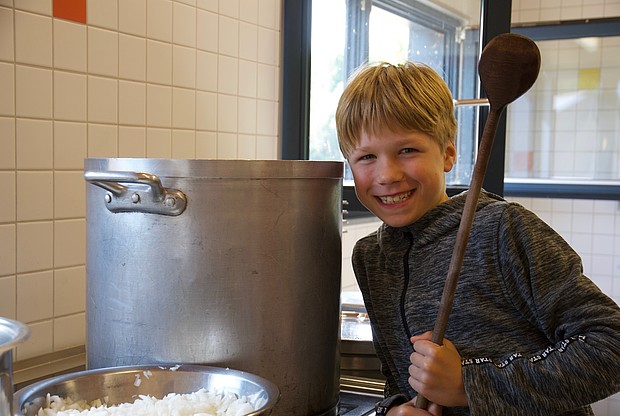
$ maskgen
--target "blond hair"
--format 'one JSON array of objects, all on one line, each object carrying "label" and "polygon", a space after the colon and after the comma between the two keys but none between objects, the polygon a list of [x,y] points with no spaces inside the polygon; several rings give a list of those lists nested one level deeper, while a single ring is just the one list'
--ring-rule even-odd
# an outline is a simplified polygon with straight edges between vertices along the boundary
[{"label": "blond hair", "polygon": [[355,73],[340,98],[336,113],[336,126],[340,150],[347,159],[360,141],[361,132],[376,133],[381,129],[386,127],[392,129],[398,127],[407,131],[419,131],[427,134],[437,141],[443,152],[450,141],[454,140],[456,132],[456,122],[454,114],[454,105],[451,93],[443,79],[432,69],[425,65],[411,62],[395,65],[384,62],[378,64],[364,66]]}]

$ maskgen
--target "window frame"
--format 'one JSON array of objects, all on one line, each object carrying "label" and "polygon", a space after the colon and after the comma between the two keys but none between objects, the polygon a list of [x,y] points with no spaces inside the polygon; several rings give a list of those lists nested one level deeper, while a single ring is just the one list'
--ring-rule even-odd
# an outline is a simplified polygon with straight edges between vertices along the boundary
[{"label": "window frame", "polygon": [[[543,197],[568,199],[620,200],[620,181],[576,180],[564,180],[525,178],[505,178],[504,185],[506,195],[516,197]],[[560,40],[591,37],[620,36],[620,18],[601,18],[599,19],[588,19],[564,21],[546,24],[526,25],[516,25],[512,26],[512,32],[524,35],[535,41],[550,40]]]},{"label": "window frame", "polygon": [[[309,160],[309,150],[310,69],[311,55],[312,0],[283,0],[282,61],[282,91],[280,112],[281,116],[281,158],[285,160]],[[481,0],[480,43],[482,49],[493,38],[502,33],[510,32],[511,0]],[[496,135],[488,163],[483,186],[486,190],[500,195],[504,194],[504,162],[506,127],[506,118],[504,113],[499,121]],[[342,197],[348,203],[346,208],[350,217],[370,215],[357,198],[353,186],[343,186]],[[482,107],[479,112],[479,125],[484,126],[488,113],[488,108]],[[469,187],[449,187],[448,195],[460,193]],[[479,96],[484,98],[486,95],[482,89]],[[479,130],[478,143],[481,139],[482,129]]]}]

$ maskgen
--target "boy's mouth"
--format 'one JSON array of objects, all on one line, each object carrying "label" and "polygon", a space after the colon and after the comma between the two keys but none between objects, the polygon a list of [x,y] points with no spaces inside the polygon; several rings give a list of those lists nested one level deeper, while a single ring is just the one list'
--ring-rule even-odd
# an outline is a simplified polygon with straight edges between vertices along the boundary
[{"label": "boy's mouth", "polygon": [[404,193],[396,195],[385,196],[381,196],[377,197],[381,200],[382,203],[387,204],[396,204],[402,202],[411,196],[412,192],[413,191],[409,191]]}]

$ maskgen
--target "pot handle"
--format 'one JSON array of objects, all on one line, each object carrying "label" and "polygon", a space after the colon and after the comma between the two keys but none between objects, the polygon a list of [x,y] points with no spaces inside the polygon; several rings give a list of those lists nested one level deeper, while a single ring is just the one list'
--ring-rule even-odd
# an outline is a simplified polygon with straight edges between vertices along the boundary
[{"label": "pot handle", "polygon": [[86,181],[108,191],[103,198],[109,211],[116,213],[121,212],[139,212],[173,216],[179,215],[185,210],[187,203],[187,198],[180,190],[169,188],[164,188],[158,176],[148,173],[124,171],[85,171],[84,176]]}]

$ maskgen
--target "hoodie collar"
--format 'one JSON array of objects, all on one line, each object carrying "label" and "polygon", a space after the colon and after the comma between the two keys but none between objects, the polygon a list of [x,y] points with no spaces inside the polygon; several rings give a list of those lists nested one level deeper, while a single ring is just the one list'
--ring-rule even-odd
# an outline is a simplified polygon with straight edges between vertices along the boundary
[{"label": "hoodie collar", "polygon": [[[385,224],[379,229],[378,237],[380,246],[386,243],[393,244],[402,240],[403,242],[408,241],[406,234],[411,235],[414,246],[420,247],[435,241],[447,232],[459,227],[467,195],[467,191],[454,196],[425,213],[419,220],[407,226],[395,228]],[[500,197],[482,190],[477,206],[477,212],[485,206],[495,202],[504,200]]]}]

